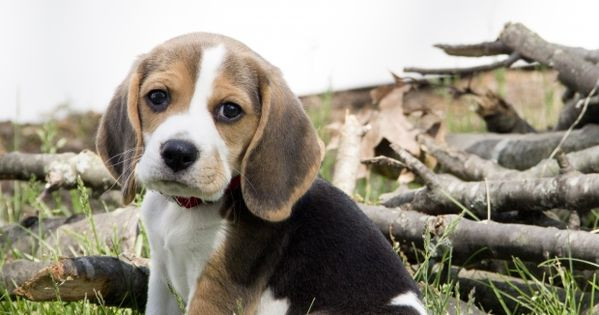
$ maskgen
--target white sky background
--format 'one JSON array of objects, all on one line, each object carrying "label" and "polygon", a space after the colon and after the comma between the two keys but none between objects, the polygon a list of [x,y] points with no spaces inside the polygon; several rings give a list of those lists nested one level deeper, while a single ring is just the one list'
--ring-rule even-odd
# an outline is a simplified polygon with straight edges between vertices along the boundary
[{"label": "white sky background", "polygon": [[325,91],[329,88],[342,89],[391,82],[389,70],[400,73],[404,66],[462,66],[486,62],[480,59],[448,57],[430,45],[437,43],[471,43],[495,39],[506,21],[521,21],[549,41],[589,48],[599,48],[599,38],[596,33],[596,14],[599,10],[599,1],[552,1],[432,0],[402,1],[398,0],[338,1],[315,0],[287,1],[275,0],[203,1],[128,1],[110,0],[94,1],[72,0],[1,0],[0,8],[0,120],[17,118],[22,121],[38,120],[60,103],[68,102],[73,108],[103,111],[117,86],[124,78],[135,57],[163,41],[180,34],[196,31],[216,32],[231,36],[245,43],[281,69],[292,89],[299,95]]}]

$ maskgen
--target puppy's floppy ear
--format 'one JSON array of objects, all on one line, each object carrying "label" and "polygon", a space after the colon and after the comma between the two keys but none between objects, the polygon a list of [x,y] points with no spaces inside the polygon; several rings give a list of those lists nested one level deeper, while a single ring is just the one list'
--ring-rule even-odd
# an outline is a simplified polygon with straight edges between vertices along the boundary
[{"label": "puppy's floppy ear", "polygon": [[126,205],[134,199],[137,189],[134,172],[135,166],[143,151],[143,141],[138,106],[140,82],[136,65],[127,78],[117,89],[106,112],[101,119],[96,139],[96,149],[108,169],[122,187],[123,201]]},{"label": "puppy's floppy ear", "polygon": [[280,221],[289,217],[292,207],[301,196],[309,189],[316,177],[320,166],[320,148],[316,132],[305,113],[299,100],[290,90],[279,73],[278,69],[272,69],[259,74],[259,91],[261,102],[261,112],[258,126],[242,161],[241,169],[243,178],[241,184],[243,198],[249,210],[260,218],[270,221]]}]

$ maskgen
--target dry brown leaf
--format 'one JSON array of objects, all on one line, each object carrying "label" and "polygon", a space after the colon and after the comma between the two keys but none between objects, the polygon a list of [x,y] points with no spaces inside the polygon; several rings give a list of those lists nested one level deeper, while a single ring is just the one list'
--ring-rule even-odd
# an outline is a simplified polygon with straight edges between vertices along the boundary
[{"label": "dry brown leaf", "polygon": [[[419,147],[415,139],[417,131],[413,126],[406,118],[402,108],[403,96],[411,87],[407,85],[396,87],[383,98],[380,102],[377,111],[371,111],[368,123],[372,127],[362,139],[361,150],[361,158],[364,159],[375,157],[375,151],[382,152],[389,151],[379,147],[385,143],[397,143],[415,155],[419,154]],[[366,176],[366,168],[362,166],[359,173],[359,177]],[[381,153],[385,155],[390,154]]]},{"label": "dry brown leaf", "polygon": [[370,96],[373,104],[379,104],[381,100],[391,92],[395,87],[395,85],[382,85],[371,90],[370,92]]},{"label": "dry brown leaf", "polygon": [[408,121],[404,115],[402,107],[403,94],[409,89],[409,86],[397,87],[385,97],[379,104],[379,111],[374,111],[369,122],[371,129],[365,136],[362,143],[362,159],[374,157],[374,149],[384,138],[393,143],[397,143],[415,155],[419,154],[419,148],[415,138],[417,133],[412,124]]}]

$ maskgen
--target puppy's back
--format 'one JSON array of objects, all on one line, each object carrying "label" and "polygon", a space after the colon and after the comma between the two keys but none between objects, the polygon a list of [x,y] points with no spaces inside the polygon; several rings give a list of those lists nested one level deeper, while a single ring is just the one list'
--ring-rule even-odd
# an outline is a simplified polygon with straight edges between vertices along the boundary
[{"label": "puppy's back", "polygon": [[349,314],[419,314],[415,309],[391,305],[394,297],[401,296],[411,297],[418,303],[418,289],[399,257],[378,229],[348,196],[322,179],[317,179],[309,190],[294,206],[293,213],[289,220],[287,247],[270,282],[274,295],[284,296],[291,300],[289,314],[299,313],[304,314],[309,310]]}]

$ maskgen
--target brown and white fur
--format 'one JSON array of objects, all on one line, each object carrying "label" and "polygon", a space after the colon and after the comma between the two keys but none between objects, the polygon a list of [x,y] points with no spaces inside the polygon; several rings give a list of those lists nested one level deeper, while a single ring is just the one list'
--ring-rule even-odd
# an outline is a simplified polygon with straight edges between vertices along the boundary
[{"label": "brown and white fur", "polygon": [[[125,202],[130,203],[142,184],[147,189],[142,206],[142,216],[149,238],[151,250],[151,267],[146,314],[175,314],[180,312],[169,286],[184,300],[188,314],[303,314],[307,312],[333,314],[425,314],[417,288],[384,238],[348,197],[317,177],[321,155],[316,134],[298,100],[286,85],[279,70],[241,43],[223,36],[204,33],[193,33],[169,40],[138,59],[125,80],[118,88],[103,119],[98,133],[97,148],[106,165],[121,185]],[[236,178],[240,179],[240,186],[232,184]],[[237,109],[242,113],[230,120]],[[194,203],[181,206],[180,200]]]}]

